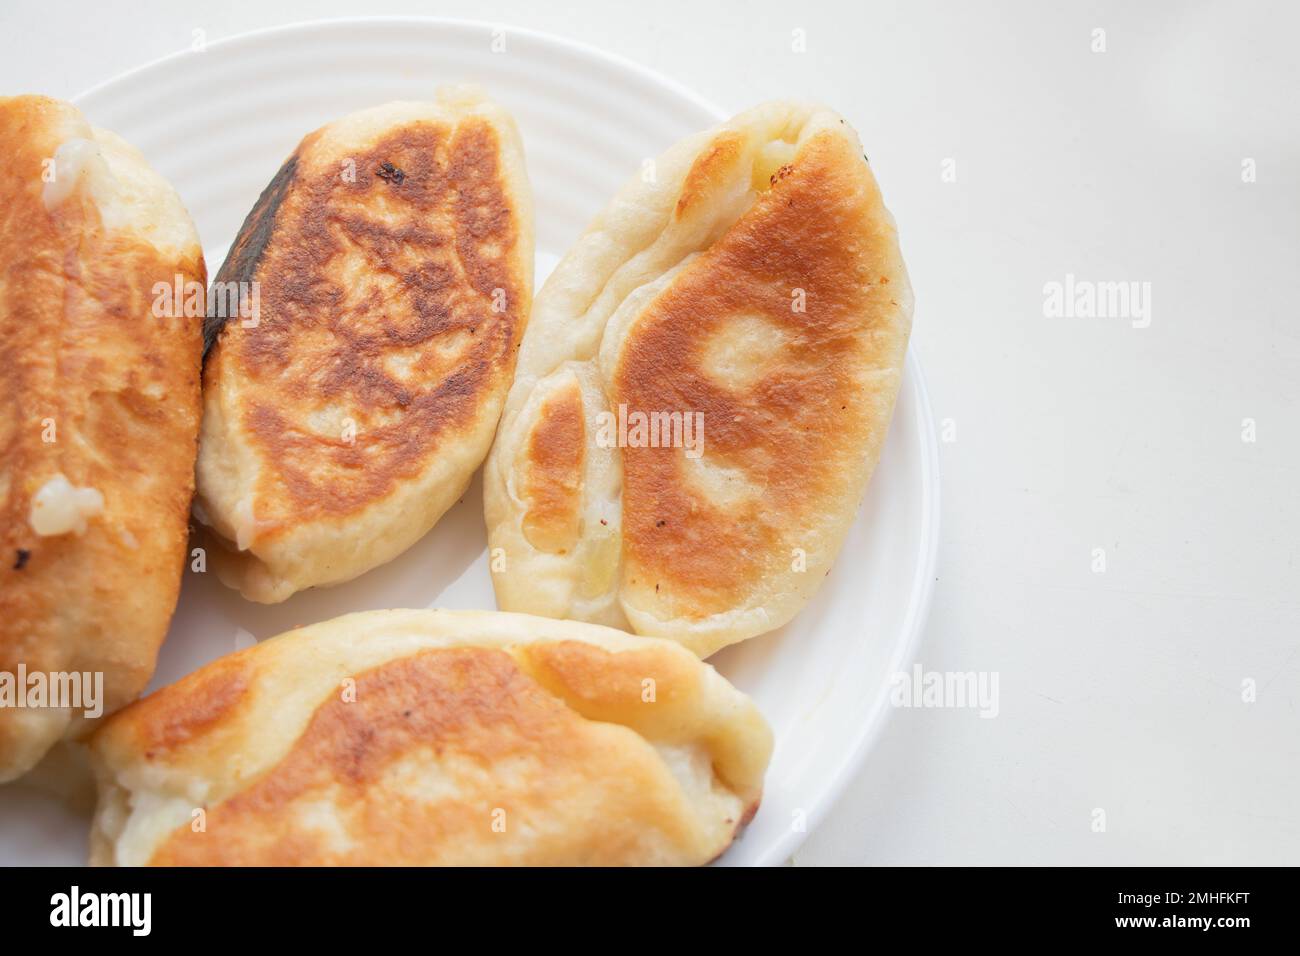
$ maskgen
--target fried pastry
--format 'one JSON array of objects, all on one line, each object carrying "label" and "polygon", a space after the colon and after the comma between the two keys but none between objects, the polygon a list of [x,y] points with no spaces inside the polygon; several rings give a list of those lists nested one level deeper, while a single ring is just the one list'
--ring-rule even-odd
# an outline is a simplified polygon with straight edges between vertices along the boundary
[{"label": "fried pastry", "polygon": [[195,227],[175,191],[134,148],[109,131],[93,128],[74,106],[45,96],[0,97],[0,319],[0,782],[30,769],[57,740],[80,734],[96,713],[112,711],[140,695],[151,675],[175,605],[184,566],[200,411],[199,397],[205,267]]},{"label": "fried pastry", "polygon": [[436,103],[398,102],[352,114],[308,135],[278,172],[247,218],[213,285],[208,323],[196,517],[215,531],[214,565],[221,578],[252,600],[274,604],[302,589],[345,582],[393,558],[425,534],[460,496],[487,453],[513,372],[531,301],[533,249],[531,204],[520,143],[512,121],[502,109],[470,91],[443,92]]},{"label": "fried pastry", "polygon": [[877,461],[899,388],[912,311],[912,296],[895,229],[854,131],[838,115],[821,108],[774,101],[672,147],[623,189],[563,259],[538,294],[510,396],[484,475],[485,510],[498,605],[507,610],[594,621],[680,641],[701,656],[785,624],[813,596],[838,552]]},{"label": "fried pastry", "polygon": [[105,865],[701,865],[721,854],[756,810],[772,745],[771,733],[753,703],[717,673],[674,642],[636,637],[594,625],[497,612],[395,609],[354,614],[291,632],[225,657],[136,703],[106,723],[90,742],[99,795],[91,840],[91,863]]}]

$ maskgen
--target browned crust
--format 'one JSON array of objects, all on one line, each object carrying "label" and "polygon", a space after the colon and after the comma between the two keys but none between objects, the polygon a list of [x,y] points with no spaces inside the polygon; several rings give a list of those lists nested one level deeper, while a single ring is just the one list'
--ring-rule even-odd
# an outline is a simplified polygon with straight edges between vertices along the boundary
[{"label": "browned crust", "polygon": [[[136,696],[147,682],[174,607],[183,571],[199,414],[200,319],[153,315],[155,282],[206,281],[202,256],[176,258],[135,237],[105,233],[97,208],[74,195],[49,213],[42,202],[42,161],[53,157],[72,106],[42,97],[19,97],[0,103],[0,291],[0,521],[0,670],[11,670],[21,661],[31,670],[104,671],[106,706],[111,711]],[[105,498],[104,512],[81,535],[37,536],[29,522],[32,495],[55,473],[62,473],[73,485],[98,489]],[[41,440],[46,419],[56,424],[56,442]]]},{"label": "browned crust", "polygon": [[524,534],[532,545],[542,550],[562,554],[572,547],[580,532],[582,501],[582,482],[586,449],[586,432],[582,391],[576,381],[547,397],[539,411],[538,419],[528,439],[527,464],[520,494],[527,507],[523,522]]},{"label": "browned crust", "polygon": [[727,179],[731,169],[741,157],[745,147],[745,137],[740,131],[725,130],[695,159],[684,180],[675,209],[675,218],[680,219],[717,194],[718,185]]},{"label": "browned crust", "polygon": [[[611,746],[611,735],[628,731],[587,721],[537,685],[504,650],[461,647],[427,650],[380,665],[357,676],[354,701],[335,696],[324,700],[282,761],[242,791],[208,808],[202,833],[183,825],[169,835],[149,860],[153,865],[277,865],[422,864],[506,859],[507,847],[516,846],[518,863],[635,862],[640,841],[651,833],[672,841],[685,839],[682,823],[666,810],[676,798],[654,750]],[[594,790],[602,794],[602,812],[587,820],[562,822],[578,794],[588,797]],[[395,766],[406,760],[417,761],[417,793],[394,783]],[[328,805],[330,832],[322,832],[312,806]],[[503,810],[509,823],[504,834],[492,829],[494,808]],[[642,820],[642,833],[629,825]]]},{"label": "browned crust", "polygon": [[147,706],[140,706],[127,712],[118,726],[128,728],[134,743],[148,760],[163,759],[213,728],[235,712],[249,690],[250,676],[246,655],[236,654],[222,658],[149,696]]},{"label": "browned crust", "polygon": [[[529,295],[512,253],[519,241],[520,216],[505,186],[497,132],[487,120],[471,116],[454,126],[426,120],[407,124],[344,157],[319,149],[320,134],[307,137],[251,213],[222,272],[259,280],[261,321],[255,329],[227,322],[208,360],[207,385],[214,388],[216,375],[244,377],[238,422],[264,464],[256,490],[262,539],[316,517],[348,515],[389,494],[397,483],[420,472],[444,444],[455,441],[512,375]],[[313,431],[306,422],[314,410],[330,405],[343,408],[356,424],[355,439]],[[409,374],[396,375],[388,363],[395,355],[411,362]],[[355,162],[354,182],[339,173],[344,160]]]},{"label": "browned crust", "polygon": [[[579,641],[555,641],[526,645],[517,651],[528,663],[530,672],[543,686],[588,718],[628,724],[644,731],[657,726],[655,721],[661,718],[669,725],[680,717],[677,707],[689,701],[699,686],[698,665],[690,659],[668,654],[657,648],[625,650],[617,653]],[[647,681],[653,683],[653,706],[646,706]]]},{"label": "browned crust", "polygon": [[[721,239],[685,268],[638,320],[611,380],[611,403],[646,412],[669,409],[704,413],[708,461],[737,469],[760,492],[740,503],[719,503],[693,490],[680,449],[630,447],[623,450],[625,574],[632,584],[667,587],[696,618],[722,612],[741,604],[755,583],[786,568],[801,531],[818,521],[817,503],[840,493],[860,470],[874,429],[884,427],[871,403],[863,400],[863,378],[882,363],[874,336],[888,331],[899,307],[887,287],[888,274],[899,268],[893,234],[871,174],[843,138],[825,131],[802,146],[798,159]],[[780,330],[786,342],[773,366],[746,388],[713,380],[703,367],[707,343],[737,315],[757,315]],[[792,292],[805,290],[806,312],[792,311]]]}]

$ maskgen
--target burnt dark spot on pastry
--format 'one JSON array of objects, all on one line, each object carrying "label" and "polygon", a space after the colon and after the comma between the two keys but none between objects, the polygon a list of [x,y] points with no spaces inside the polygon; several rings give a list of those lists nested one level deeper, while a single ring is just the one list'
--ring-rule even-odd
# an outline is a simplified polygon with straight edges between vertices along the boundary
[{"label": "burnt dark spot on pastry", "polygon": [[30,551],[27,549],[16,549],[16,558],[13,566],[13,570],[20,571],[24,569],[30,557]]},{"label": "burnt dark spot on pastry", "polygon": [[769,182],[773,187],[777,182],[785,178],[793,172],[794,167],[790,164],[786,164],[777,169],[770,177]]},{"label": "burnt dark spot on pastry", "polygon": [[396,186],[400,186],[404,181],[406,177],[406,173],[401,169],[395,166],[390,162],[385,162],[380,165],[375,174],[378,178],[382,179]]},{"label": "burnt dark spot on pastry", "polygon": [[[265,189],[246,218],[213,282],[218,283],[247,283],[254,280],[256,271],[273,233],[278,212],[294,180],[299,156],[295,153],[282,166]],[[204,345],[203,356],[205,360],[231,315],[218,315],[217,304],[225,298],[210,293],[204,325]]]}]

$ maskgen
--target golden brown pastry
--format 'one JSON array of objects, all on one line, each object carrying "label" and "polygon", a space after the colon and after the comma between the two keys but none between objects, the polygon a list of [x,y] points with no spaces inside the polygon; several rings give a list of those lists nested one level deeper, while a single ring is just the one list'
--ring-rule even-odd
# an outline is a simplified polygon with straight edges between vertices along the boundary
[{"label": "golden brown pastry", "polygon": [[592,625],[495,612],[396,609],[355,614],[290,632],[224,658],[135,704],[106,723],[90,742],[100,796],[92,833],[91,863],[104,865],[541,865],[704,864],[722,853],[757,809],[772,736],[752,702],[681,646]]},{"label": "golden brown pastry", "polygon": [[518,135],[508,113],[474,93],[453,90],[434,103],[398,102],[352,114],[307,136],[271,182],[246,220],[212,288],[249,289],[242,312],[227,292],[225,314],[209,318],[196,516],[216,531],[215,568],[222,579],[254,601],[275,603],[304,588],[345,582],[391,559],[422,537],[461,495],[488,451],[510,380],[531,303],[533,250],[531,202]]},{"label": "golden brown pastry", "polygon": [[[56,741],[84,730],[86,712],[112,711],[138,696],[150,679],[177,597],[185,556],[199,416],[202,307],[205,268],[195,228],[174,189],[131,147],[111,132],[91,127],[75,106],[42,96],[0,97],[0,359],[0,704],[0,782],[26,772]],[[53,706],[56,682],[79,701],[82,706]],[[46,706],[32,693],[44,681]]]},{"label": "golden brown pastry", "polygon": [[813,596],[838,552],[876,463],[899,387],[914,301],[893,225],[854,131],[839,116],[822,108],[773,101],[675,145],[621,191],[557,267],[537,297],[516,378],[484,473],[485,510],[498,605],[507,610],[592,621],[677,640],[702,655],[785,624]]}]

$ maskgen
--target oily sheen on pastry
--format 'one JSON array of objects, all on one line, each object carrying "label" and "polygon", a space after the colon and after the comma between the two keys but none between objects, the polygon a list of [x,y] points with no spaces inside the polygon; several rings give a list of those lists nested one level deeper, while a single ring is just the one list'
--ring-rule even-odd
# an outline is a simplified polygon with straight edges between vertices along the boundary
[{"label": "oily sheen on pastry", "polygon": [[198,429],[204,263],[195,227],[176,193],[139,152],[111,132],[92,127],[73,105],[41,96],[0,97],[0,364],[0,782],[30,769],[55,742],[85,730],[87,714],[112,711],[138,696],[149,680],[176,601],[184,563]]},{"label": "oily sheen on pastry", "polygon": [[643,169],[593,222],[539,291],[512,390],[484,474],[485,511],[498,605],[507,610],[598,622],[679,641],[701,655],[785,624],[815,593],[837,554],[876,463],[897,396],[911,320],[912,296],[895,229],[855,133],[840,116],[823,108],[773,101],[681,142]]},{"label": "oily sheen on pastry", "polygon": [[673,642],[636,637],[604,627],[500,612],[395,609],[360,613],[292,631],[216,661],[117,714],[90,741],[99,797],[92,833],[91,863],[105,865],[658,865],[707,863],[724,851],[758,806],[772,735],[753,703],[708,666]]},{"label": "oily sheen on pastry", "polygon": [[230,308],[209,316],[196,516],[215,531],[214,565],[221,578],[252,600],[274,604],[301,589],[345,582],[401,553],[428,531],[463,492],[488,450],[513,372],[531,301],[533,250],[531,203],[520,142],[509,114],[474,92],[458,89],[441,93],[437,102],[397,102],[352,114],[308,135],[276,174],[244,224],[213,286],[256,291],[257,316]]}]

